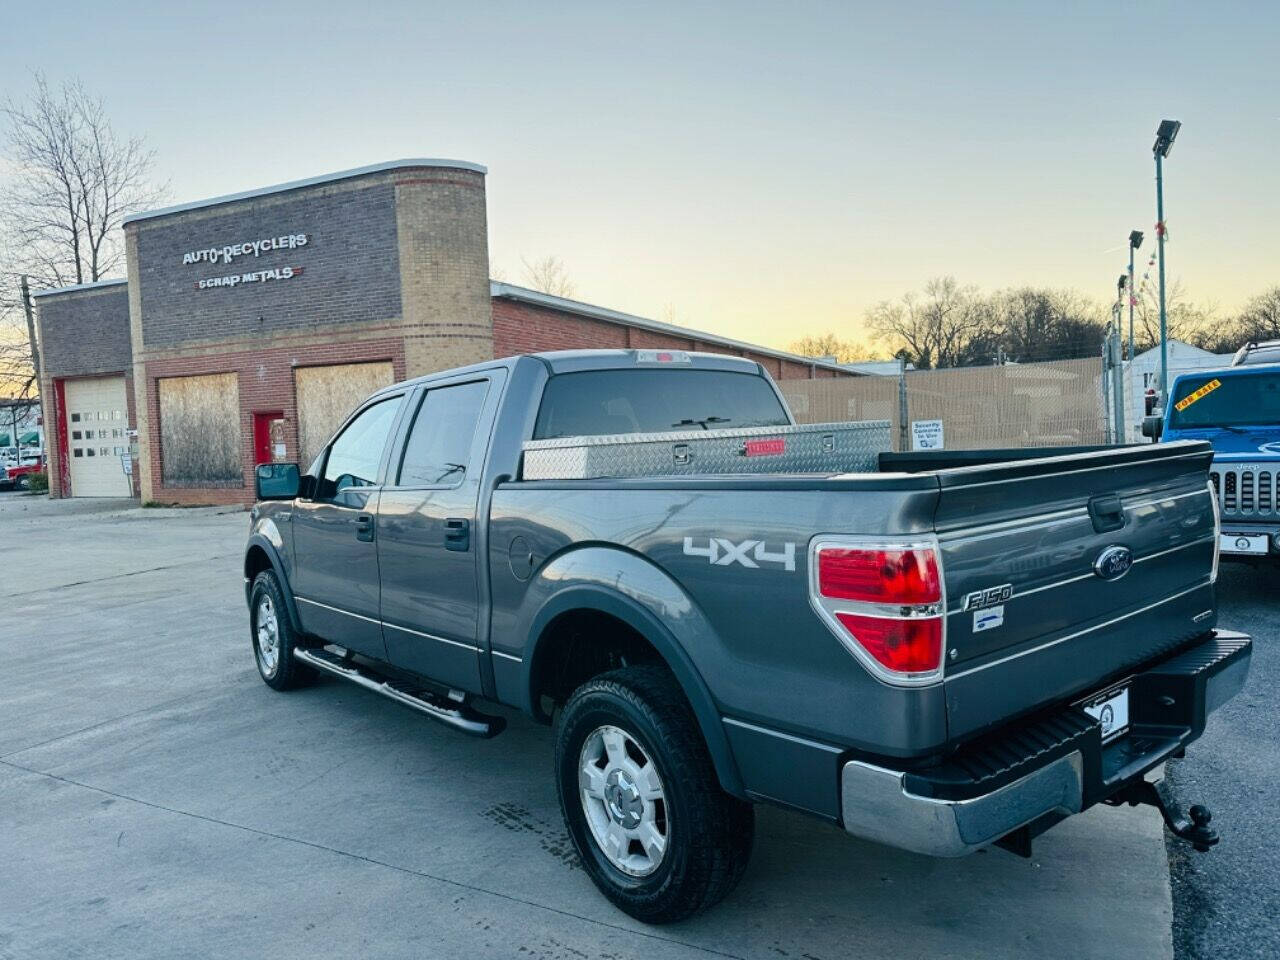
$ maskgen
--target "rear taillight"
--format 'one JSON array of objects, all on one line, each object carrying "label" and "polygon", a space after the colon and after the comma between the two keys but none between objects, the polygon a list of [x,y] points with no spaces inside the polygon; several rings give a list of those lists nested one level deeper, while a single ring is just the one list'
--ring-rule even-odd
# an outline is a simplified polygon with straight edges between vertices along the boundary
[{"label": "rear taillight", "polygon": [[935,551],[930,548],[850,548],[828,547],[818,551],[818,572],[819,594],[828,598],[892,604],[925,604],[939,602],[941,594],[940,578]]},{"label": "rear taillight", "polygon": [[876,676],[893,684],[919,684],[934,682],[941,677],[945,636],[945,613],[941,562],[935,542],[875,542],[834,539],[816,540],[811,548],[810,571],[811,600],[818,613],[846,647]]}]

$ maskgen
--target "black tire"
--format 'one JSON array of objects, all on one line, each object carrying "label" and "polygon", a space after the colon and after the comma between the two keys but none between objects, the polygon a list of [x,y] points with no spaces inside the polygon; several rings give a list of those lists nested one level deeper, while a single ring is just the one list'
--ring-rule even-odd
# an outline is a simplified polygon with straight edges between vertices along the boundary
[{"label": "black tire", "polygon": [[18,476],[14,482],[14,486],[17,490],[24,491],[28,490],[30,486],[30,479],[28,475],[23,474]]},{"label": "black tire", "polygon": [[[705,910],[722,900],[740,881],[749,860],[754,834],[753,806],[722,791],[708,751],[693,714],[676,681],[663,665],[640,665],[612,671],[592,679],[574,692],[556,720],[555,773],[560,803],[566,826],[585,870],[608,899],[632,917],[650,924],[674,923]],[[662,822],[666,832],[666,847],[656,867],[648,876],[630,876],[611,861],[592,832],[579,781],[579,767],[588,738],[605,726],[617,727],[633,740],[656,766],[663,788]]]},{"label": "black tire", "polygon": [[[283,691],[297,688],[311,683],[317,677],[314,670],[296,660],[293,654],[294,648],[301,645],[289,619],[282,589],[273,570],[266,570],[259,573],[253,582],[250,600],[250,634],[255,663],[264,682],[273,689]],[[276,629],[276,654],[273,668],[268,666],[273,660],[264,654],[260,639],[260,618],[269,613],[274,614]]]}]

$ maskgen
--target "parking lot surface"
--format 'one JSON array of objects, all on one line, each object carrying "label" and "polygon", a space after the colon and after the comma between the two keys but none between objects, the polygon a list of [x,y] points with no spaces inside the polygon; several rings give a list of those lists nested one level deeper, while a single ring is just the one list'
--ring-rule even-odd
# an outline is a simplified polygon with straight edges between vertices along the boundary
[{"label": "parking lot surface", "polygon": [[[1174,950],[1168,863],[1158,815],[1148,809],[1094,809],[1039,838],[1032,861],[995,850],[952,862],[929,859],[865,843],[806,818],[761,807],[754,858],[743,884],[716,910],[679,926],[647,928],[610,907],[577,866],[555,803],[549,731],[512,714],[509,732],[492,741],[473,741],[367,692],[335,681],[288,694],[273,693],[257,677],[249,647],[239,561],[248,521],[244,512],[129,509],[111,501],[69,504],[0,496],[0,529],[22,548],[1,582],[0,650],[7,674],[0,714],[0,959],[62,957],[647,957],[1168,957]],[[1224,843],[1210,858],[1240,857],[1231,823],[1223,821]],[[1196,751],[1212,750],[1224,733],[1217,719]]]}]

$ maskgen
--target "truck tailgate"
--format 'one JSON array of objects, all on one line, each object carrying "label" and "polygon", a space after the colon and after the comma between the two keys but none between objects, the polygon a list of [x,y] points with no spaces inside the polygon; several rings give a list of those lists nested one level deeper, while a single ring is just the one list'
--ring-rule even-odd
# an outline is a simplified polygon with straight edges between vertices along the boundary
[{"label": "truck tailgate", "polygon": [[937,471],[941,493],[934,523],[943,559],[946,602],[945,689],[950,740],[966,739],[1016,716],[1096,690],[1145,661],[1215,626],[1212,572],[1216,547],[1215,518],[1207,478],[1212,452],[1207,443],[1187,442],[1126,448],[1087,454]]}]

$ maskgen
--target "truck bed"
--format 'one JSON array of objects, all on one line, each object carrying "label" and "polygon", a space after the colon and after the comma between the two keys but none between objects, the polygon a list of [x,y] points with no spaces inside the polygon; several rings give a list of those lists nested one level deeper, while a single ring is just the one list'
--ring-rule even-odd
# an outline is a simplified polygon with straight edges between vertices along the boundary
[{"label": "truck bed", "polygon": [[[899,757],[938,755],[1019,717],[1069,701],[1121,678],[1133,667],[1210,630],[1215,622],[1211,569],[1214,563],[1215,519],[1206,476],[1212,452],[1206,443],[1113,447],[1029,458],[1026,451],[987,451],[964,466],[906,472],[900,455],[877,458],[876,471],[836,474],[653,476],[508,482],[500,485],[493,498],[494,544],[525,536],[539,566],[591,543],[616,543],[674,578],[707,636],[689,652],[702,676],[714,676],[724,715],[747,725],[772,725],[819,743]],[[824,534],[936,541],[942,563],[945,598],[945,654],[941,681],[898,688],[873,677],[837,642],[811,605],[811,545]],[[514,618],[517,596],[503,596],[508,580],[494,573],[494,648],[520,631]],[[1004,587],[1000,626],[978,630],[966,596]],[[717,554],[713,544],[761,543],[768,556],[794,551],[794,565],[736,562],[728,549]],[[1113,582],[1094,574],[1095,559],[1113,544],[1132,551],[1133,568]],[[777,699],[796,695],[781,711]]]}]

